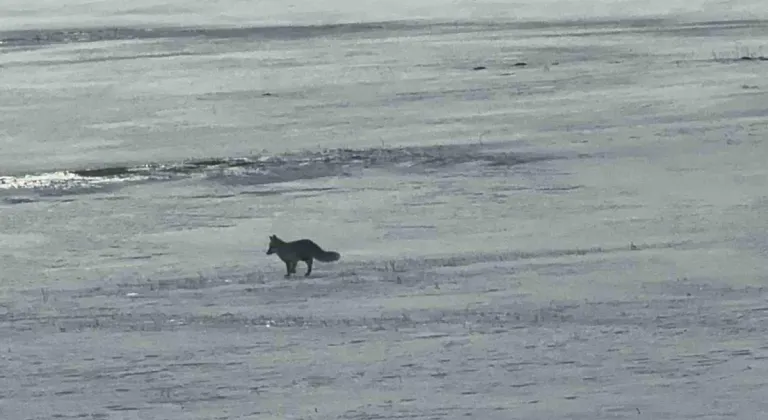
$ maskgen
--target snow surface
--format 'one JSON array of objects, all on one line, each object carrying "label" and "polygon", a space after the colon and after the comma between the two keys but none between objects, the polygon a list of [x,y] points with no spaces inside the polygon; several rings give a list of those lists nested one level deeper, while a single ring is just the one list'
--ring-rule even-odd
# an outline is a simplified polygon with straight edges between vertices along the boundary
[{"label": "snow surface", "polygon": [[138,0],[130,2],[79,0],[58,1],[50,0],[23,1],[19,0],[4,0],[0,6],[0,26],[8,30],[27,28],[72,28],[147,25],[153,26],[182,25],[230,26],[235,25],[308,25],[401,20],[499,20],[546,21],[594,19],[632,19],[648,17],[670,17],[687,20],[765,19],[768,13],[762,0],[726,0],[714,2],[709,0],[521,0],[510,2],[495,0],[392,0],[385,2],[373,0],[335,0],[319,2],[312,0],[261,0],[257,2],[245,0],[228,0],[224,3],[199,0]]},{"label": "snow surface", "polygon": [[[445,34],[424,30],[280,41],[173,39],[65,45],[7,53],[0,57],[5,82],[3,126],[7,136],[2,163],[14,177],[105,164],[172,162],[191,157],[294,154],[337,146],[363,150],[323,165],[297,159],[265,171],[227,170],[146,183],[107,184],[83,195],[29,189],[1,190],[0,254],[1,413],[4,418],[199,419],[458,419],[756,419],[765,416],[768,367],[766,280],[768,185],[765,62],[732,59],[767,44],[766,22],[631,25],[618,22],[614,26],[494,27]],[[143,10],[141,3],[118,7],[91,2],[62,9],[53,2],[2,3],[20,28],[48,12],[51,24],[85,25],[105,14],[122,23]],[[343,256],[338,263],[316,265],[312,278],[283,279],[283,263],[265,253],[269,233],[288,239],[310,238]],[[579,2],[579,12],[617,17],[636,13],[641,2]],[[647,14],[696,10],[711,2],[645,2]],[[539,7],[520,5],[519,14],[534,18],[576,2],[539,2]],[[409,13],[443,17],[433,2],[408,2]],[[370,150],[411,146],[412,160]],[[278,21],[289,12],[264,5],[264,19]],[[363,1],[338,9],[357,18],[366,11]],[[147,58],[141,54],[191,51],[203,54]],[[138,55],[126,60],[91,60],[95,55]],[[312,12],[309,1],[295,6]],[[329,18],[313,12],[307,20]]]}]

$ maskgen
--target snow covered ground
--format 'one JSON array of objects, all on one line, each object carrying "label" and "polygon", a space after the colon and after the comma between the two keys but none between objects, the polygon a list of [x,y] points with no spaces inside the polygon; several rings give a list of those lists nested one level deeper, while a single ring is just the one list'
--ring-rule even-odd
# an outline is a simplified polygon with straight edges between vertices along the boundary
[{"label": "snow covered ground", "polygon": [[[640,14],[638,2],[587,1],[577,12],[615,19],[679,12],[685,22],[639,20],[596,23],[531,24],[478,22],[494,13],[499,2],[479,2],[476,14],[440,9],[435,2],[411,2],[394,17],[464,18],[466,25],[407,25],[323,33],[294,39],[267,39],[262,36],[172,36],[12,49],[0,56],[4,82],[0,200],[0,333],[5,339],[1,348],[0,413],[6,418],[195,419],[455,419],[757,419],[766,414],[768,306],[766,289],[768,147],[766,63],[757,59],[768,46],[768,22],[690,22],[698,13],[759,17],[757,4],[711,10],[704,3],[649,2]],[[280,22],[295,15],[301,23],[365,19],[366,1],[345,5],[339,15],[318,12],[314,3],[295,3],[306,15],[266,4],[262,17],[237,12],[203,21],[200,4],[179,2],[141,22],[220,25],[258,21]],[[49,26],[134,25],[144,9],[86,4],[59,13],[53,2],[18,5],[0,5],[0,23],[23,29],[49,15]],[[307,237],[343,255],[339,263],[317,264],[312,277],[285,280],[281,261],[265,254],[269,233],[288,239]],[[509,13],[524,19],[574,19],[563,2],[525,3]],[[202,170],[181,166],[161,171],[150,165],[211,158],[250,158],[254,164],[215,163]],[[104,167],[125,177],[77,176],[76,170]],[[245,10],[248,4],[233,2],[230,10]]]},{"label": "snow covered ground", "polygon": [[546,21],[594,19],[632,19],[646,17],[668,17],[696,20],[764,19],[768,14],[761,0],[723,0],[716,2],[709,0],[578,0],[520,0],[513,2],[494,0],[392,0],[385,2],[370,0],[334,0],[323,2],[308,0],[263,0],[256,3],[245,0],[228,0],[222,2],[171,0],[137,0],[130,3],[111,1],[73,0],[66,1],[40,0],[33,2],[18,0],[6,0],[0,7],[0,26],[10,30],[24,28],[73,28],[119,26],[172,25],[228,26],[239,25],[308,25],[399,20],[487,20]]}]

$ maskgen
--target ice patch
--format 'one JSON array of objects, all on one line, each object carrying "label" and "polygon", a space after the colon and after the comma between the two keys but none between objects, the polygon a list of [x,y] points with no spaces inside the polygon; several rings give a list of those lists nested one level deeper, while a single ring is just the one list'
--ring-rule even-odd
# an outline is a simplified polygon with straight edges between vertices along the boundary
[{"label": "ice patch", "polygon": [[[25,189],[40,190],[66,191],[98,188],[108,185],[129,182],[136,182],[145,180],[149,177],[140,175],[116,177],[91,177],[83,176],[67,171],[57,171],[59,172],[45,173],[36,175],[32,174],[19,176],[0,176],[0,190],[21,190]],[[17,203],[31,201],[31,199],[24,198],[14,201]]]}]

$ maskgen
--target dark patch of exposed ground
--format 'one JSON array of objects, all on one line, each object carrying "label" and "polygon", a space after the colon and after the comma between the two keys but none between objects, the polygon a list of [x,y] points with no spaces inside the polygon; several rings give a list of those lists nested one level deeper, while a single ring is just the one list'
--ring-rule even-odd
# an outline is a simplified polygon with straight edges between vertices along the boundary
[{"label": "dark patch of exposed ground", "polygon": [[[63,172],[75,175],[69,178],[42,174],[23,174],[15,176],[0,176],[0,191],[11,191],[16,196],[19,191],[33,191],[43,196],[94,192],[139,182],[157,182],[193,176],[204,176],[227,185],[256,185],[333,176],[343,176],[351,171],[370,168],[378,168],[387,170],[420,172],[447,168],[466,163],[475,162],[494,167],[506,167],[545,160],[559,159],[563,157],[551,155],[499,151],[482,144],[460,144],[413,147],[352,149],[335,149],[313,152],[309,151],[273,156],[253,156],[246,158],[215,158],[195,159],[173,163],[149,163],[132,166],[119,165],[70,170]],[[5,201],[10,204],[20,204],[28,201],[12,199]]]}]

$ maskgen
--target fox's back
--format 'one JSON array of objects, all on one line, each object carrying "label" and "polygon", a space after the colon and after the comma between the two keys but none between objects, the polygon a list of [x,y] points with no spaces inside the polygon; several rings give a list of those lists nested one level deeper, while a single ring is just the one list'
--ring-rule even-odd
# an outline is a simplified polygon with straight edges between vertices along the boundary
[{"label": "fox's back", "polygon": [[323,251],[316,243],[308,239],[301,239],[294,241],[285,243],[277,248],[277,253],[280,258],[284,260],[305,260],[314,257]]},{"label": "fox's back", "polygon": [[322,262],[332,262],[340,260],[340,253],[333,251],[325,251],[314,242],[308,239],[304,239],[288,242],[282,240],[275,235],[271,235],[269,247],[267,251],[267,255],[276,254],[286,264],[287,272],[286,276],[289,276],[296,271],[296,263],[300,261],[305,262],[308,268],[306,275],[311,273],[313,261],[316,260]]}]

